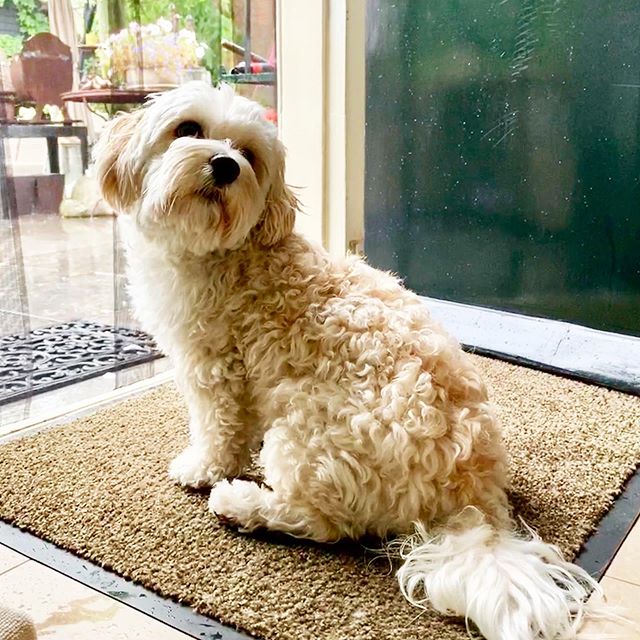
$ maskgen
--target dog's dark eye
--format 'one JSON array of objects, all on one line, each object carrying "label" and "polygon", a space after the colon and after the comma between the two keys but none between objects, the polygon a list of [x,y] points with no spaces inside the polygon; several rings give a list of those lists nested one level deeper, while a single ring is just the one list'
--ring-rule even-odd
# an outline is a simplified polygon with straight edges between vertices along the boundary
[{"label": "dog's dark eye", "polygon": [[249,164],[253,166],[255,162],[255,155],[251,150],[247,148],[244,148],[240,150],[240,152],[246,159],[249,163]]},{"label": "dog's dark eye", "polygon": [[203,134],[201,126],[197,122],[193,121],[185,121],[177,126],[175,130],[175,137],[178,138],[183,137],[187,137],[202,138]]}]

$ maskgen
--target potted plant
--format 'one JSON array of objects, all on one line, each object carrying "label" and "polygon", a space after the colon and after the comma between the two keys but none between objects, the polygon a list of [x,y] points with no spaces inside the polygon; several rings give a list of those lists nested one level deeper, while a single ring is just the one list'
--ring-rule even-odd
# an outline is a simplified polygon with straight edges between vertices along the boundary
[{"label": "potted plant", "polygon": [[177,85],[189,79],[205,79],[209,77],[201,62],[206,52],[207,45],[198,41],[195,32],[190,28],[177,29],[177,21],[173,22],[164,18],[160,18],[155,22],[143,25],[133,22],[126,28],[112,35],[98,47],[97,55],[102,69],[102,75],[110,80],[113,86],[124,86],[130,88],[164,88]]}]

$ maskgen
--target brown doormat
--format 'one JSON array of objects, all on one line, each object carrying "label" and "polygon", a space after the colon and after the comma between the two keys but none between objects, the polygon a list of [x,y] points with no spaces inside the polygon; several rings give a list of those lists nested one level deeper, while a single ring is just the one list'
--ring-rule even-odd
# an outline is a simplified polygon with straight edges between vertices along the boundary
[{"label": "brown doormat", "polygon": [[[317,639],[402,639],[461,640],[467,637],[464,624],[411,608],[401,597],[390,565],[354,544],[325,547],[265,537],[249,537],[221,527],[206,509],[207,493],[188,492],[171,484],[166,472],[169,461],[187,442],[186,412],[173,386],[166,386],[60,428],[0,446],[0,517],[163,594],[194,606],[198,611],[266,639],[290,640]],[[477,358],[499,404],[512,461],[514,498],[521,514],[549,541],[559,544],[566,554],[573,556],[640,460],[640,399],[489,359]]]}]

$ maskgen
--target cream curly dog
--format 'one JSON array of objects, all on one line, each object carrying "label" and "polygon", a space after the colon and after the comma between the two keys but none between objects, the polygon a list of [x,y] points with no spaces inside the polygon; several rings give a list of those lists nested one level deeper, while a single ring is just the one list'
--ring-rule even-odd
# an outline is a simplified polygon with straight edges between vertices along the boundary
[{"label": "cream curly dog", "polygon": [[[211,486],[210,510],[246,530],[265,528],[323,542],[364,536],[399,537],[403,563],[397,575],[402,591],[415,604],[470,618],[489,640],[575,639],[594,582],[582,569],[563,561],[556,550],[532,535],[516,536],[506,495],[505,455],[495,415],[478,372],[456,342],[432,321],[423,303],[393,276],[374,269],[355,256],[337,260],[292,231],[297,202],[284,182],[284,150],[261,107],[230,90],[193,82],[154,98],[143,110],[112,120],[96,149],[97,171],[105,199],[119,211],[131,213],[128,259],[133,299],[140,320],[172,360],[190,413],[190,446],[171,463],[170,476],[184,486]],[[238,479],[250,460],[250,453],[259,447],[265,485]]]}]

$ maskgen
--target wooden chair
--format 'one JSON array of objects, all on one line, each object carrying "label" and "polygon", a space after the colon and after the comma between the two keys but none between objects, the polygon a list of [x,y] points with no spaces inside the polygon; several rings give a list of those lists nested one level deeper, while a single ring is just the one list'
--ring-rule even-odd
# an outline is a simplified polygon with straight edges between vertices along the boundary
[{"label": "wooden chair", "polygon": [[71,49],[58,38],[50,33],[39,33],[25,41],[22,52],[11,61],[11,77],[17,102],[27,102],[34,103],[36,108],[36,115],[34,121],[43,121],[43,109],[46,104],[55,105],[61,108],[66,123],[71,124],[64,102],[61,98],[61,94],[71,90],[73,85],[73,60]]},{"label": "wooden chair", "polygon": [[[60,172],[58,138],[76,137],[80,140],[83,171],[87,169],[88,159],[87,127],[82,124],[75,124],[69,117],[61,95],[71,90],[73,83],[73,60],[71,49],[52,33],[39,33],[24,42],[22,52],[11,60],[10,73],[16,104],[25,103],[35,104],[36,114],[34,119],[27,121],[19,121],[7,118],[0,118],[0,164],[6,166],[6,160],[3,142],[4,138],[46,138],[48,152],[50,175],[38,176],[11,176],[9,171],[0,172],[0,193],[2,197],[3,211],[0,215],[7,217],[35,211],[57,211],[62,197],[65,177]],[[64,115],[64,122],[52,122],[43,118],[44,105],[57,105]],[[5,116],[9,110],[4,106]],[[11,194],[10,199],[3,194]]]}]

